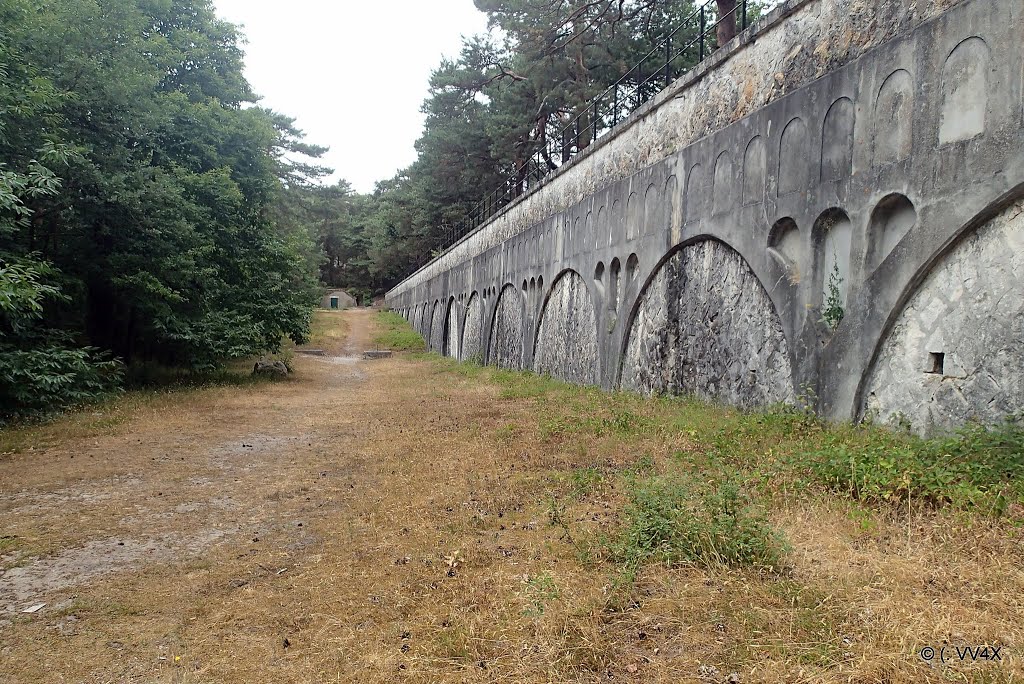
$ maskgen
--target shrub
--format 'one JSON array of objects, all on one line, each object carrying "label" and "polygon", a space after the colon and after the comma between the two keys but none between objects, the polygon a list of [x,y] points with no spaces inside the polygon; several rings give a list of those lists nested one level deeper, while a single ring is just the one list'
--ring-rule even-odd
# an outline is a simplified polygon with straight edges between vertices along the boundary
[{"label": "shrub", "polygon": [[47,345],[28,350],[0,349],[0,419],[7,419],[17,415],[38,416],[67,407],[94,401],[119,388],[123,374],[123,364],[97,349],[89,347],[73,348],[56,345]]}]

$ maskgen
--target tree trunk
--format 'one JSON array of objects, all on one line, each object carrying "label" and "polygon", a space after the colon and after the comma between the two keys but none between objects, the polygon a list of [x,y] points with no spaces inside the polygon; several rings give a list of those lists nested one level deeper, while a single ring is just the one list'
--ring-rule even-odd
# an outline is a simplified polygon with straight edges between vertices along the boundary
[{"label": "tree trunk", "polygon": [[716,0],[718,9],[718,15],[721,20],[717,27],[717,41],[719,48],[730,41],[736,34],[737,23],[736,12],[736,0]]}]

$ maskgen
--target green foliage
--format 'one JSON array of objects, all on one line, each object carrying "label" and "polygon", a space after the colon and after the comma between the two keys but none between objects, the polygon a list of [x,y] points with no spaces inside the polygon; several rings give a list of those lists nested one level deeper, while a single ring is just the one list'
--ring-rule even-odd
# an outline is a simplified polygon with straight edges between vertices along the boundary
[{"label": "green foliage", "polygon": [[633,568],[649,560],[675,565],[680,564],[751,566],[777,569],[785,550],[785,545],[779,533],[772,529],[761,511],[756,508],[733,481],[695,483],[683,475],[634,477],[628,480],[629,503],[625,510],[626,525],[620,537],[613,546],[613,557],[619,562]]},{"label": "green foliage", "polygon": [[324,149],[304,143],[288,117],[254,106],[256,99],[243,76],[237,28],[216,18],[210,0],[165,0],[139,3],[128,0],[9,0],[0,7],[0,309],[7,377],[26,383],[22,389],[5,388],[5,397],[32,412],[46,402],[63,405],[81,400],[73,386],[89,395],[119,377],[108,353],[131,364],[150,363],[210,370],[227,360],[278,350],[283,336],[301,343],[308,334],[310,312],[318,296],[315,274],[321,262],[313,231],[282,209],[284,199],[326,172],[306,159],[315,159]]},{"label": "green foliage", "polygon": [[830,329],[835,330],[838,326],[845,314],[840,290],[840,286],[843,281],[840,275],[838,259],[834,256],[833,267],[830,273],[826,289],[826,295],[822,311],[822,321],[828,325]]},{"label": "green foliage", "polygon": [[35,254],[28,257],[0,263],[0,330],[4,335],[0,342],[0,422],[18,415],[40,416],[63,408],[96,400],[113,391],[119,385],[123,371],[122,363],[94,347],[76,347],[67,335],[51,330],[38,330],[35,325],[42,316],[46,299],[66,299],[55,285],[45,281],[57,274],[49,264],[37,260]]},{"label": "green foliage", "polygon": [[44,415],[59,409],[94,401],[114,391],[120,384],[123,374],[123,364],[100,350],[90,347],[71,348],[58,345],[46,345],[27,350],[13,350],[0,347],[0,408],[0,419],[6,419],[16,415]]},{"label": "green foliage", "polygon": [[526,616],[538,617],[544,614],[548,604],[560,598],[561,594],[553,577],[548,571],[527,578],[524,583],[525,587],[524,591],[528,604],[527,608],[523,611]]},{"label": "green foliage", "polygon": [[[423,132],[416,144],[418,159],[392,179],[380,182],[372,196],[336,198],[335,218],[323,221],[321,235],[330,262],[323,268],[324,280],[339,287],[368,286],[380,293],[440,253],[456,227],[461,227],[483,196],[506,182],[523,184],[525,163],[540,151],[549,170],[557,167],[573,152],[590,146],[594,122],[588,101],[627,74],[616,119],[622,121],[627,95],[632,105],[654,95],[664,85],[661,78],[651,78],[651,59],[644,69],[632,70],[663,38],[693,14],[692,0],[568,0],[556,3],[536,0],[476,0],[476,7],[488,15],[489,32],[465,38],[459,56],[444,60],[431,74],[429,94],[421,107],[426,119]],[[700,24],[695,17],[673,35],[676,47],[698,35]],[[674,57],[673,66],[677,74],[696,64],[698,50]],[[553,139],[579,115],[579,134]],[[605,102],[598,128],[612,125],[611,102]],[[761,3],[750,0],[750,17],[758,16]],[[709,14],[707,27],[715,23]]]},{"label": "green foliage", "polygon": [[822,448],[801,454],[794,459],[795,464],[806,471],[812,479],[830,489],[867,502],[902,502],[908,499],[932,506],[953,505],[960,507],[981,508],[996,514],[1004,513],[1010,501],[1024,500],[1024,427],[1014,421],[992,428],[969,424],[953,435],[928,440],[895,435],[876,439],[867,444],[856,445],[829,439]]},{"label": "green foliage", "polygon": [[395,351],[423,351],[426,347],[425,341],[410,325],[402,316],[390,311],[382,311],[377,313],[377,320],[380,330],[374,339],[374,343],[381,347]]}]

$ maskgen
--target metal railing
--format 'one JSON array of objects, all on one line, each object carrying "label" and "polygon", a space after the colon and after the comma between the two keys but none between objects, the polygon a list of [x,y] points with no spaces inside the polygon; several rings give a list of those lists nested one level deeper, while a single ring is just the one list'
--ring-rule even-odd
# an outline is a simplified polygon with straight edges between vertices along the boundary
[{"label": "metal railing", "polygon": [[[537,148],[528,161],[515,169],[502,184],[479,201],[462,222],[444,227],[438,251],[444,251],[486,222],[511,202],[539,184],[544,178],[602,137],[686,71],[679,63],[696,65],[718,48],[717,41],[708,40],[709,34],[715,35],[720,24],[730,18],[735,18],[737,33],[748,27],[748,0],[738,0],[732,11],[718,18],[716,0],[704,0],[697,8],[664,37],[635,65],[610,86],[577,110],[577,115],[566,123],[548,118],[532,142]],[[688,40],[680,40],[678,36],[689,29],[696,29],[697,33]]]}]

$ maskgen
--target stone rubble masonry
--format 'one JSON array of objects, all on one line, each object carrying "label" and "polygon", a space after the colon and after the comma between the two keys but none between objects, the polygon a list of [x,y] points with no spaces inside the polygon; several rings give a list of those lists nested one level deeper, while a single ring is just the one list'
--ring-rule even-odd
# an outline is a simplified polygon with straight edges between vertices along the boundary
[{"label": "stone rubble masonry", "polygon": [[743,407],[799,401],[829,418],[909,423],[920,432],[946,430],[972,418],[993,422],[1024,410],[1021,272],[1024,186],[1024,96],[1023,0],[790,0],[774,10],[509,207],[388,293],[387,304],[407,317],[437,352],[512,368],[527,368],[579,383],[686,394]]}]

